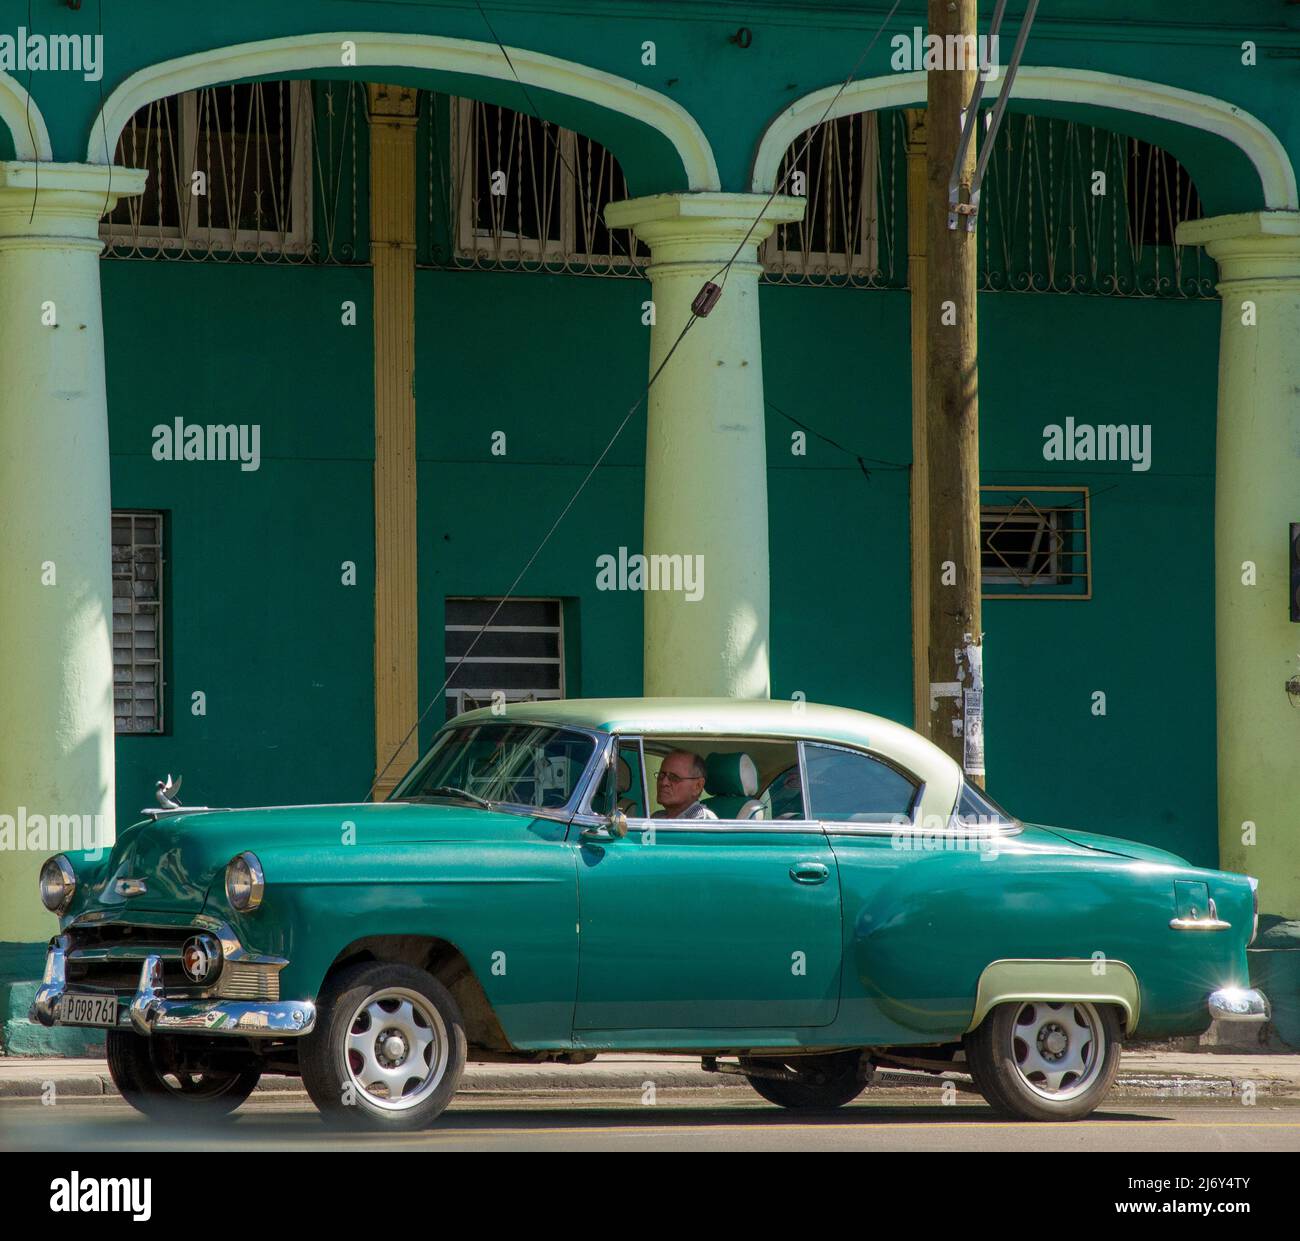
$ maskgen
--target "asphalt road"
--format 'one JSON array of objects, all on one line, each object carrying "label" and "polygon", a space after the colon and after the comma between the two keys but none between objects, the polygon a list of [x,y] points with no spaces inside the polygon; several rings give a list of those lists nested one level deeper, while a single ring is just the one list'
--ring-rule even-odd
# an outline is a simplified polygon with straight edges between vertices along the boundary
[{"label": "asphalt road", "polygon": [[1026,1124],[998,1120],[980,1101],[960,1098],[950,1107],[924,1101],[858,1102],[828,1116],[800,1119],[739,1092],[662,1092],[653,1107],[602,1093],[549,1092],[544,1095],[460,1095],[434,1130],[408,1136],[342,1135],[326,1128],[301,1093],[258,1093],[229,1122],[210,1128],[163,1129],[112,1097],[69,1100],[48,1107],[33,1099],[0,1100],[0,1149],[49,1151],[222,1149],[243,1150],[378,1149],[495,1151],[906,1151],[1085,1152],[1089,1151],[1224,1152],[1300,1151],[1300,1099],[1261,1099],[1253,1106],[1216,1101],[1122,1102],[1072,1124]]}]

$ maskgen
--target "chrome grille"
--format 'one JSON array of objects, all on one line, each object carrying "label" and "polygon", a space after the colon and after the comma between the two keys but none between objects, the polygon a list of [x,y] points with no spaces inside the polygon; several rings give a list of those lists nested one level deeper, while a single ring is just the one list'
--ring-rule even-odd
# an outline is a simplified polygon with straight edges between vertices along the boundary
[{"label": "chrome grille", "polygon": [[214,994],[223,998],[251,1000],[278,1000],[280,996],[278,967],[238,962],[226,962],[214,988]]}]

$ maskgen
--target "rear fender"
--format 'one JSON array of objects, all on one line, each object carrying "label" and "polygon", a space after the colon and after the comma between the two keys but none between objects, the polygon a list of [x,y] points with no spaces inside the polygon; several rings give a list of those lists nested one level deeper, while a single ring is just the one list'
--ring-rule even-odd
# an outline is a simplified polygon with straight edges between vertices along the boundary
[{"label": "rear fender", "polygon": [[1140,991],[1137,978],[1131,967],[1122,961],[1085,959],[1004,959],[992,963],[980,974],[974,1011],[968,1031],[976,1029],[995,1006],[1010,1002],[1087,1002],[1095,1004],[1112,1004],[1120,1008],[1126,1033],[1136,1029],[1140,1015]]}]

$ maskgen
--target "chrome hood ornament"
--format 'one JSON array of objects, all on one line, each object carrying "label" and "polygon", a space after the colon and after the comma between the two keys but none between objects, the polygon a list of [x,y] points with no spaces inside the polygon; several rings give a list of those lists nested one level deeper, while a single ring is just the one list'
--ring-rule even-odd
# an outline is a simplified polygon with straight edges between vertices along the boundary
[{"label": "chrome hood ornament", "polygon": [[178,809],[181,804],[177,796],[182,783],[183,777],[176,777],[174,782],[170,772],[165,781],[158,781],[156,785],[156,799],[160,807],[167,809]]}]

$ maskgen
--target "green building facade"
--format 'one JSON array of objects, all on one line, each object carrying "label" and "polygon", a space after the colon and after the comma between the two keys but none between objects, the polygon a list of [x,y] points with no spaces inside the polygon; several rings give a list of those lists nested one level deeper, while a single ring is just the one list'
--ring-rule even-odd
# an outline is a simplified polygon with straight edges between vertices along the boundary
[{"label": "green building facade", "polygon": [[[102,816],[103,836],[136,819],[164,775],[184,773],[183,801],[212,805],[351,801],[387,787],[448,711],[442,686],[474,627],[508,591],[532,604],[484,646],[483,685],[462,668],[452,693],[751,694],[850,705],[924,727],[924,695],[913,674],[913,303],[907,187],[924,129],[925,71],[898,62],[926,6],[871,2],[554,3],[261,5],[239,1],[183,17],[143,0],[104,7],[98,71],[91,68],[94,13],[0,3],[0,562],[9,595],[0,611],[0,812],[16,825],[0,855],[0,1015],[10,1051],[35,1049],[23,1005],[53,923],[34,896],[44,848],[20,830],[32,815]],[[1300,658],[1288,607],[1287,523],[1300,520],[1299,8],[1273,0],[1167,5],[1054,0],[1037,19],[983,196],[979,308],[988,789],[1020,817],[1130,837],[1260,877],[1264,913],[1300,920],[1300,717],[1286,689]],[[703,557],[703,596],[604,588],[599,564],[620,551]],[[1140,427],[1145,459],[1048,459],[1050,427]],[[256,459],[183,459],[186,427],[257,427]],[[672,349],[700,284],[733,259],[719,305]],[[72,55],[54,36],[78,36],[82,71],[32,64]]]}]

